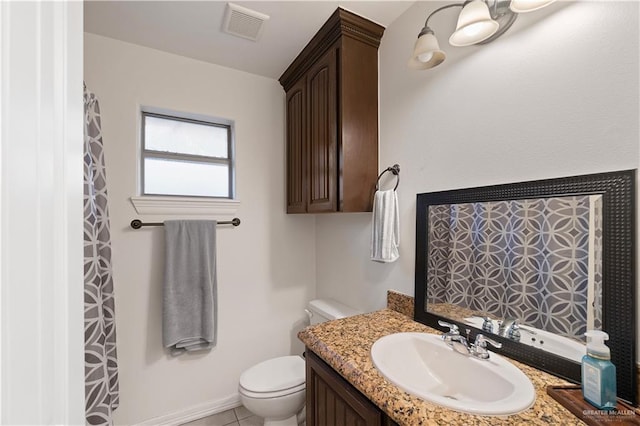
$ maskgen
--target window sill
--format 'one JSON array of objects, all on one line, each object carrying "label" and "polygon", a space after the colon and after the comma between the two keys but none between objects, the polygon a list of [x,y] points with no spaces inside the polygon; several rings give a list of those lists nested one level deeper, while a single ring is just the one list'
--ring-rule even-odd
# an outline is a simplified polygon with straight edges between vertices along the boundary
[{"label": "window sill", "polygon": [[192,197],[174,197],[152,196],[135,196],[130,199],[137,213],[143,215],[163,214],[170,215],[216,215],[231,216],[235,215],[240,204],[240,200],[219,199]]}]

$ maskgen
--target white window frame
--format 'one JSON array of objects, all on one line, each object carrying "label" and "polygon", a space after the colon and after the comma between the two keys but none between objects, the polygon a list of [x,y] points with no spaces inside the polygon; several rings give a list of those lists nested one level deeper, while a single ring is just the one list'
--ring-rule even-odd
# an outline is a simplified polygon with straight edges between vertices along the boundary
[{"label": "white window frame", "polygon": [[[219,120],[206,120],[189,118],[183,115],[173,114],[163,114],[141,110],[141,117],[142,121],[141,130],[141,148],[140,163],[141,195],[180,196],[180,197],[191,196],[183,194],[151,194],[145,192],[145,160],[149,158],[180,161],[197,164],[222,164],[228,166],[228,187],[226,196],[203,196],[209,198],[234,199],[234,185],[233,138],[233,126]],[[147,117],[151,117],[214,127],[227,129],[227,157],[217,157],[191,154],[177,153],[147,149],[146,144],[146,127],[145,123]]]},{"label": "white window frame", "polygon": [[[188,215],[209,216],[213,215],[234,217],[240,204],[236,194],[236,177],[235,122],[231,120],[203,115],[179,112],[171,110],[152,107],[139,106],[139,120],[138,169],[137,173],[138,185],[137,195],[129,197],[138,214]],[[154,116],[202,124],[222,126],[229,128],[228,162],[229,166],[229,197],[169,195],[144,194],[144,119],[144,115]],[[165,158],[166,152],[160,154]],[[188,154],[184,157],[195,157]]]}]

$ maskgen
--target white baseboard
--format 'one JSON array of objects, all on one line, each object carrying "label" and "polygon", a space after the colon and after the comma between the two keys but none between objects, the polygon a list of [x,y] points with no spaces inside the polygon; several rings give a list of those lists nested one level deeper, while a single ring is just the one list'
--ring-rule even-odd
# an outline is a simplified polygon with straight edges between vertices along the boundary
[{"label": "white baseboard", "polygon": [[214,401],[207,402],[178,411],[161,416],[153,418],[137,424],[136,426],[174,426],[182,424],[219,413],[241,406],[240,398],[239,394],[234,394],[226,398]]}]

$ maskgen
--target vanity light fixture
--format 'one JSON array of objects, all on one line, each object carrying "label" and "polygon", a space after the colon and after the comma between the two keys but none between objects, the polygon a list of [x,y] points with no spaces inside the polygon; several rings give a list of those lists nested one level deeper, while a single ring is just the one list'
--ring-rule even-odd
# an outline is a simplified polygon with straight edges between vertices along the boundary
[{"label": "vanity light fixture", "polygon": [[449,42],[452,46],[461,47],[476,44],[486,44],[499,37],[510,28],[519,13],[537,10],[554,2],[556,0],[468,0],[463,3],[458,3],[442,6],[429,14],[422,29],[419,34],[415,44],[412,56],[408,62],[408,66],[413,69],[420,70],[433,68],[443,62],[446,57],[446,53],[440,49],[438,42],[433,30],[428,26],[430,17],[443,10],[456,7],[462,8],[458,17],[456,29],[450,37]]},{"label": "vanity light fixture", "polygon": [[547,6],[556,1],[557,0],[512,0],[510,6],[511,11],[518,13],[524,13],[534,11],[542,8]]},{"label": "vanity light fixture", "polygon": [[475,44],[487,39],[496,33],[499,28],[499,23],[491,17],[488,5],[482,0],[472,0],[464,5],[458,17],[456,31],[449,37],[449,43],[454,46],[460,47]]}]

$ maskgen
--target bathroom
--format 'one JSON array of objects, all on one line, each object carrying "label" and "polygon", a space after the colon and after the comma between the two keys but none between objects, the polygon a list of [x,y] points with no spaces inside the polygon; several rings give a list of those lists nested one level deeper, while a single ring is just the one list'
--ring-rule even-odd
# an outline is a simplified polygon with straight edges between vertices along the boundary
[{"label": "bathroom", "polygon": [[[384,308],[388,289],[414,295],[415,198],[417,193],[637,168],[640,162],[639,59],[639,4],[632,2],[584,2],[559,2],[533,14],[522,15],[507,33],[488,45],[453,49],[445,41],[455,24],[455,13],[438,15],[432,25],[448,58],[441,66],[420,72],[407,68],[407,59],[428,13],[447,2],[407,2],[405,10],[387,24],[379,50],[379,169],[400,163],[402,180],[397,190],[400,208],[400,259],[384,265],[369,261],[371,213],[295,214],[285,213],[285,126],[284,92],[277,80],[292,58],[269,78],[85,32],[81,66],[84,81],[100,100],[107,165],[116,303],[120,405],[114,413],[115,424],[144,424],[173,421],[238,403],[238,377],[244,369],[264,359],[304,351],[296,333],[306,325],[305,305],[313,298],[334,298],[365,313]],[[210,352],[187,357],[168,357],[161,345],[161,297],[163,234],[158,228],[131,229],[128,222],[140,216],[131,202],[137,191],[139,109],[141,105],[235,120],[236,196],[234,215],[242,219],[240,227],[219,229],[217,259],[219,315],[217,346]],[[150,221],[186,217],[182,214],[141,216]],[[319,26],[339,4],[333,1],[324,16],[318,18]],[[260,2],[239,3],[260,11]]]}]

